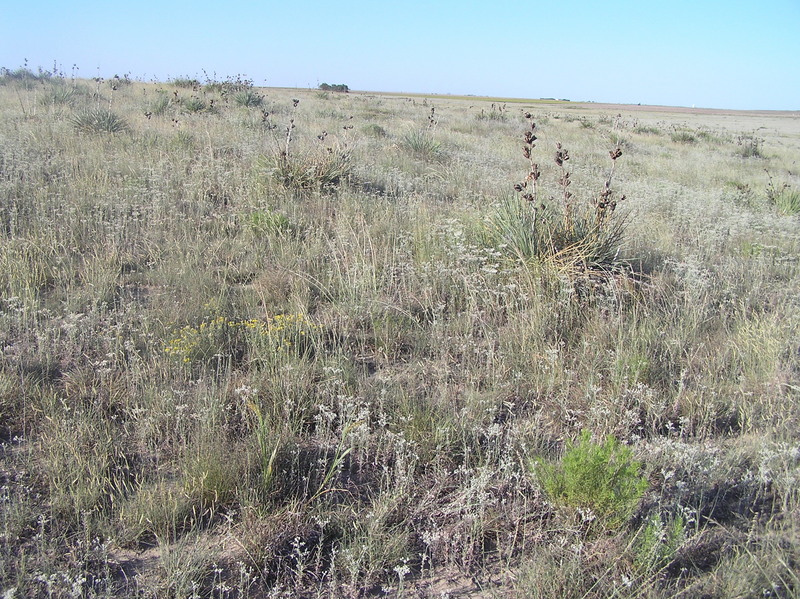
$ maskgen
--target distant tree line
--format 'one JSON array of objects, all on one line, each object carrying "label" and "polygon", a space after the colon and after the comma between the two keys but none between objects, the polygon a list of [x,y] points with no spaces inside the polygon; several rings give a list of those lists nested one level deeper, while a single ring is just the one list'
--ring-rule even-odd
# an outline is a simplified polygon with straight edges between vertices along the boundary
[{"label": "distant tree line", "polygon": [[319,89],[323,91],[343,92],[345,93],[349,92],[349,87],[344,84],[333,84],[323,83],[319,85]]}]

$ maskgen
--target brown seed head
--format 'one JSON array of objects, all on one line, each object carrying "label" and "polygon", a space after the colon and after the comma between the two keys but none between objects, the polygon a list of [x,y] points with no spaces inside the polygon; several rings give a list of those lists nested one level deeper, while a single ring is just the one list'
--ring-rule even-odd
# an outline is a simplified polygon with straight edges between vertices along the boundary
[{"label": "brown seed head", "polygon": [[557,165],[561,167],[565,161],[569,160],[568,150],[562,147],[561,143],[557,143],[557,149],[555,157],[555,161]]}]

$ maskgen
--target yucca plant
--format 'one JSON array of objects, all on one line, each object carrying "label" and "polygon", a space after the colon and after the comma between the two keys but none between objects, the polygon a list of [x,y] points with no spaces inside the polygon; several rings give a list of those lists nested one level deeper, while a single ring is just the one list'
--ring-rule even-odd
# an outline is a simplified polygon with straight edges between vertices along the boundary
[{"label": "yucca plant", "polygon": [[328,188],[337,185],[348,178],[352,172],[350,153],[345,148],[329,148],[315,149],[306,152],[288,154],[280,152],[273,156],[262,161],[274,180],[286,187],[301,190],[307,190],[317,188]]},{"label": "yucca plant", "polygon": [[147,104],[145,114],[148,115],[154,115],[161,116],[166,115],[172,105],[171,97],[165,93],[159,93],[156,98]]},{"label": "yucca plant", "polygon": [[100,133],[120,133],[128,130],[129,127],[126,121],[110,110],[102,108],[92,108],[83,110],[72,117],[71,121],[74,127],[80,132],[93,134]]},{"label": "yucca plant", "polygon": [[[560,201],[542,199],[539,187],[542,174],[539,165],[534,161],[533,150],[536,146],[536,124],[532,122],[524,137],[523,155],[529,160],[529,171],[524,181],[514,186],[519,196],[510,198],[501,204],[490,223],[495,241],[514,257],[523,261],[537,261],[550,264],[565,272],[596,272],[612,270],[622,265],[619,255],[625,232],[625,218],[616,214],[617,201],[611,187],[616,161],[623,154],[619,146],[610,151],[612,166],[600,193],[588,202],[578,204],[570,190],[571,176],[565,165],[570,160],[568,149],[557,143],[554,160],[560,171],[558,183]],[[532,116],[526,112],[526,119]]]},{"label": "yucca plant", "polygon": [[260,107],[264,101],[264,97],[251,89],[245,89],[234,94],[233,99],[236,104],[243,107]]},{"label": "yucca plant", "polygon": [[784,189],[772,199],[775,206],[780,213],[787,216],[800,213],[800,191],[792,189],[788,187]]},{"label": "yucca plant", "polygon": [[764,140],[759,138],[754,135],[740,135],[737,139],[737,155],[743,158],[764,158],[761,148]]},{"label": "yucca plant", "polygon": [[69,106],[73,105],[79,94],[78,89],[75,87],[63,85],[54,85],[41,97],[39,101],[42,106]]},{"label": "yucca plant", "polygon": [[[351,154],[347,147],[341,143],[331,146],[320,145],[304,152],[295,152],[292,147],[295,124],[295,118],[291,117],[285,129],[286,137],[282,142],[277,143],[272,155],[261,159],[261,166],[282,186],[299,190],[321,189],[335,186],[350,177],[352,173]],[[317,138],[320,144],[324,143],[329,134],[323,131]],[[297,108],[300,100],[293,100],[293,108]]]},{"label": "yucca plant", "polygon": [[190,113],[197,113],[209,110],[209,104],[202,98],[196,96],[192,96],[188,98],[184,98],[181,102],[181,106],[184,111]]},{"label": "yucca plant", "polygon": [[427,130],[416,130],[406,133],[403,137],[403,144],[408,151],[415,157],[425,161],[435,161],[439,160],[443,157],[442,146],[440,142],[434,138],[432,132]]},{"label": "yucca plant", "polygon": [[800,213],[800,191],[793,189],[789,184],[785,183],[779,186],[775,185],[771,175],[768,172],[769,182],[766,191],[767,202],[776,208],[779,213],[786,216],[792,215]]},{"label": "yucca plant", "polygon": [[487,112],[486,110],[482,108],[480,113],[476,117],[477,120],[482,121],[499,121],[504,122],[508,120],[508,112],[505,104],[497,105],[493,102],[491,105],[491,110]]},{"label": "yucca plant", "polygon": [[439,161],[443,160],[445,156],[441,142],[436,139],[434,135],[438,122],[435,112],[435,107],[431,107],[431,110],[427,118],[427,126],[423,129],[413,130],[404,135],[402,141],[406,149],[415,157],[426,162],[431,161]]},{"label": "yucca plant", "polygon": [[671,140],[676,143],[691,144],[695,143],[697,139],[693,133],[686,131],[676,131],[671,134]]}]

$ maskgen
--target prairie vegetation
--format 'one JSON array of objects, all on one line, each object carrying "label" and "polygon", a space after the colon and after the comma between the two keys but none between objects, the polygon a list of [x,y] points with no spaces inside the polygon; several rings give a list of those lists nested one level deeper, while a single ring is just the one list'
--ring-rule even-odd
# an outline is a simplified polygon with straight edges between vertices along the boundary
[{"label": "prairie vegetation", "polygon": [[685,114],[533,102],[495,106],[476,98],[426,98],[254,88],[246,81],[145,84],[125,79],[86,81],[6,69],[0,81],[0,585],[4,597],[791,597],[800,592],[800,230],[798,216],[800,133],[797,114]]}]

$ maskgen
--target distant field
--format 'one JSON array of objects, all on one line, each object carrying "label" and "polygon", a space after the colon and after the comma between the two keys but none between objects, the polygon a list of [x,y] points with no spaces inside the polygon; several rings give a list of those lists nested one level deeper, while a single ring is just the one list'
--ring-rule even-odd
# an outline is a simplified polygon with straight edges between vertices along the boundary
[{"label": "distant field", "polygon": [[795,597],[800,591],[800,177],[800,113],[731,111],[471,97],[257,88],[241,81],[147,83],[41,77],[20,69],[0,77],[0,589],[4,597],[572,597]]}]

